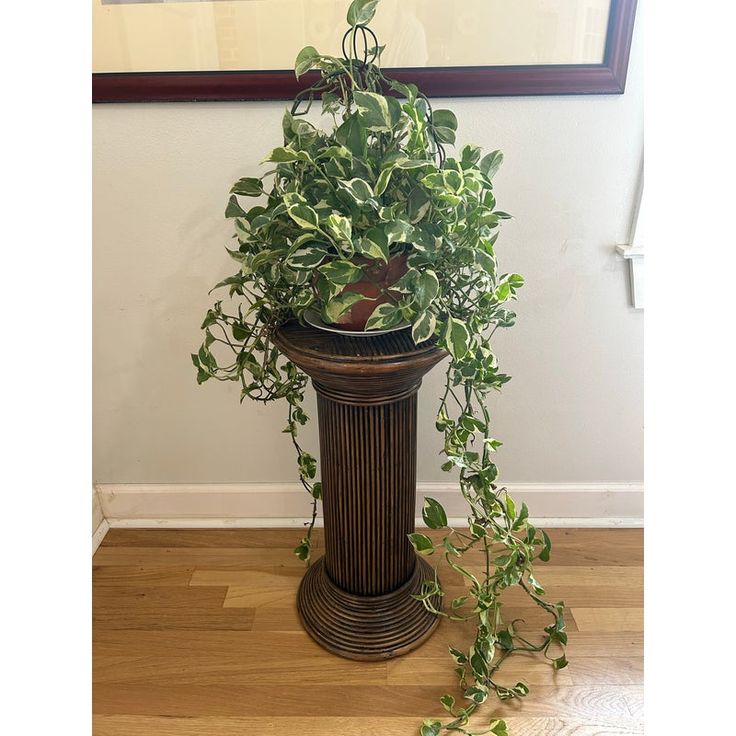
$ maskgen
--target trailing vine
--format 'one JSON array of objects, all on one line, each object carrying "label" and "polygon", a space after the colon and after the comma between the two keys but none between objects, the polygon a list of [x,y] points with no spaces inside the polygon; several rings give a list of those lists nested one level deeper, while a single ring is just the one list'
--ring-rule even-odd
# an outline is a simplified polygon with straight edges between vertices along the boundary
[{"label": "trailing vine", "polygon": [[[318,308],[324,322],[336,322],[365,296],[345,288],[366,277],[372,264],[386,264],[398,256],[405,257],[408,270],[375,307],[365,328],[370,331],[409,322],[414,343],[433,341],[450,355],[436,426],[444,437],[444,471],[458,473],[460,490],[468,506],[468,529],[449,528],[445,509],[433,498],[425,498],[422,518],[430,529],[446,531],[438,543],[422,532],[409,535],[417,553],[436,558],[464,580],[467,593],[435,609],[432,598],[445,595],[438,577],[425,582],[419,598],[435,615],[477,624],[474,641],[466,651],[451,647],[464,704],[447,693],[439,700],[449,715],[447,720],[426,719],[420,728],[421,736],[436,736],[443,731],[467,734],[470,716],[493,694],[502,700],[527,696],[525,683],[507,684],[498,679],[500,666],[515,652],[540,652],[556,670],[568,664],[562,650],[567,641],[562,602],[549,603],[534,573],[533,562],[549,560],[551,544],[547,534],[531,525],[526,504],[517,507],[506,489],[497,485],[498,470],[492,456],[501,444],[492,436],[487,397],[510,379],[500,371],[490,342],[496,329],[513,327],[516,317],[507,307],[523,284],[521,275],[498,273],[495,249],[500,223],[511,216],[497,209],[492,181],[504,158],[499,150],[482,156],[479,147],[466,144],[456,158],[446,156],[445,146],[456,143],[457,118],[450,110],[435,110],[416,86],[388,79],[380,69],[381,48],[368,26],[379,0],[354,0],[350,5],[342,58],[325,55],[310,46],[300,51],[294,68],[298,77],[316,68],[320,79],[299,95],[282,120],[284,144],[270,152],[264,161],[274,166],[261,177],[244,177],[233,185],[225,215],[233,220],[235,244],[226,250],[237,263],[237,272],[214,286],[229,293],[210,308],[202,324],[204,339],[193,359],[199,384],[211,380],[240,382],[242,398],[263,402],[284,399],[289,410],[286,428],[296,451],[300,479],[312,502],[311,518],[295,553],[309,565],[314,525],[322,492],[316,458],[299,445],[299,430],[309,420],[302,406],[308,377],[280,353],[271,339],[276,329],[290,319],[303,320],[306,309]],[[532,642],[519,632],[517,621],[504,622],[502,614],[503,591],[519,586],[551,619],[538,641]],[[323,113],[334,120],[327,132],[305,118],[319,96]],[[480,733],[507,734],[505,722],[496,719]],[[243,198],[257,198],[257,204],[244,209]]]}]

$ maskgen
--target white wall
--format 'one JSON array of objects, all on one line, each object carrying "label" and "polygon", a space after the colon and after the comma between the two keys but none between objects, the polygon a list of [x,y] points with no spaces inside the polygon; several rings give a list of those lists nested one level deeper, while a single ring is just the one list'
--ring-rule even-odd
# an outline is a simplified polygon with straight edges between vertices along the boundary
[{"label": "white wall", "polygon": [[[295,480],[294,465],[281,406],[239,405],[236,385],[208,383],[197,388],[189,355],[200,344],[199,322],[212,299],[206,291],[233,267],[224,250],[231,231],[223,216],[229,185],[240,176],[256,173],[263,154],[280,143],[281,103],[198,103],[188,104],[96,105],[94,112],[94,480],[101,483],[276,482]],[[565,483],[634,482],[643,479],[642,313],[629,308],[626,266],[614,252],[614,245],[627,239],[642,147],[642,37],[637,27],[625,96],[463,99],[437,102],[453,106],[460,121],[460,143],[474,142],[489,150],[501,147],[507,159],[495,185],[499,205],[517,218],[505,225],[497,249],[503,270],[522,272],[528,281],[520,296],[517,327],[498,335],[497,348],[502,368],[514,378],[492,402],[496,436],[505,443],[497,458],[505,482]],[[439,368],[426,379],[420,395],[419,480],[447,480],[439,468],[440,439],[434,428],[434,411],[442,375]],[[305,436],[316,450],[315,427]]]}]

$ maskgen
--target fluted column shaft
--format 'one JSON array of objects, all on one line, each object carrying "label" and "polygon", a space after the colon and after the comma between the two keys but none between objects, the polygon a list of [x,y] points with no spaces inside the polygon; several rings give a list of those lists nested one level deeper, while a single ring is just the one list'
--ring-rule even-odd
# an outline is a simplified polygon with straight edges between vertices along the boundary
[{"label": "fluted column shaft", "polygon": [[430,634],[438,620],[411,596],[433,572],[426,561],[418,559],[406,535],[414,531],[416,492],[416,443],[417,393],[423,376],[446,355],[433,345],[414,346],[408,331],[373,337],[348,337],[290,323],[281,328],[274,339],[284,354],[309,375],[317,392],[320,436],[320,461],[325,531],[325,556],[310,567],[299,590],[298,607],[305,628],[321,645],[343,656],[359,659],[376,659],[396,656],[414,648]]}]

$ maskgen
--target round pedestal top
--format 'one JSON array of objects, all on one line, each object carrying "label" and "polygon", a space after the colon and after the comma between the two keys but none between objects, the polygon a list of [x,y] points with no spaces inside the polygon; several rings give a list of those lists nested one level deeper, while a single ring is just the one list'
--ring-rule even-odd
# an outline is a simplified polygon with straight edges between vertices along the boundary
[{"label": "round pedestal top", "polygon": [[426,358],[431,355],[436,360],[445,353],[430,341],[415,345],[412,339],[410,328],[382,335],[362,337],[343,335],[300,324],[296,321],[291,321],[279,328],[276,334],[275,342],[288,354],[342,362],[350,361],[374,363],[392,362],[416,359]]}]

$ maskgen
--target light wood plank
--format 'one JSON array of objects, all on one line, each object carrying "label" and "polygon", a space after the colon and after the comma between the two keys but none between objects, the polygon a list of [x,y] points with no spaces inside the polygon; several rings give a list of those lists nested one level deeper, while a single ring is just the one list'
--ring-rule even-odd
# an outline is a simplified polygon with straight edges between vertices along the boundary
[{"label": "light wood plank", "polygon": [[[190,529],[110,529],[101,546],[164,547],[243,547],[272,549],[278,547],[291,551],[296,545],[301,535],[301,529],[220,529],[212,530]],[[546,529],[553,543],[551,562],[555,565],[568,565],[579,566],[583,564],[617,566],[643,566],[643,529]],[[314,529],[313,542],[315,549],[324,549],[323,529]],[[443,531],[422,530],[437,542],[442,539]]]},{"label": "light wood plank", "polygon": [[[563,585],[549,585],[545,584],[546,600],[552,603],[563,601],[568,608],[590,607],[593,602],[605,608],[634,608],[641,607],[643,603],[643,590],[638,587],[607,585],[577,585],[572,583]],[[504,591],[503,596],[504,604],[513,607],[521,607],[528,606],[530,600],[524,591],[516,587]],[[446,595],[449,600],[453,598],[467,593],[466,586],[458,587],[457,581],[449,581],[441,576]]]},{"label": "light wood plank", "polygon": [[93,567],[92,578],[94,591],[107,587],[135,587],[188,586],[195,568],[177,565],[169,567],[149,567],[141,565],[120,565],[122,566]]},{"label": "light wood plank", "polygon": [[153,587],[138,587],[117,586],[98,589],[93,596],[93,625],[99,630],[131,629],[136,630],[197,630],[212,629],[235,630],[251,630],[254,619],[255,609],[243,608],[236,610],[222,608],[227,588]]},{"label": "light wood plank", "polygon": [[[252,683],[245,687],[237,684],[195,685],[128,684],[124,687],[114,684],[99,684],[94,691],[95,713],[116,714],[183,716],[264,716],[341,717],[442,716],[442,710],[438,703],[439,695],[435,686],[406,685],[397,690],[396,686],[334,683],[316,692],[314,685],[284,681],[277,687],[271,684]],[[536,687],[533,696],[520,701],[507,701],[494,706],[493,711],[500,717],[523,714],[527,717],[553,717],[576,720],[595,720],[616,723],[633,720],[626,698],[626,688],[619,686],[573,686],[561,688]]]},{"label": "light wood plank", "polygon": [[386,662],[368,662],[360,666],[349,660],[338,659],[312,652],[306,656],[299,652],[289,652],[283,647],[273,652],[271,657],[249,655],[240,650],[230,654],[221,653],[191,652],[181,649],[170,650],[166,654],[159,649],[148,655],[139,649],[126,653],[124,648],[113,649],[106,647],[104,656],[96,657],[94,667],[94,681],[96,685],[114,684],[124,689],[155,683],[166,683],[167,687],[177,688],[188,686],[225,686],[241,688],[241,700],[248,697],[249,688],[254,685],[269,685],[277,689],[287,681],[315,687],[335,684],[352,685],[384,685],[387,681]]},{"label": "light wood plank", "polygon": [[629,631],[643,632],[644,628],[644,608],[585,608],[577,607],[571,610],[579,631],[604,632]]},{"label": "light wood plank", "polygon": [[[240,653],[244,655],[265,659],[284,655],[286,661],[298,651],[316,656],[322,655],[335,662],[335,658],[320,647],[303,631],[276,632],[272,631],[200,631],[194,636],[184,631],[138,631],[134,632],[106,630],[95,632],[96,651],[102,655],[111,648],[118,647],[127,648],[129,652],[154,653],[160,651],[165,653],[184,648],[191,652]],[[639,632],[569,632],[567,649],[570,656],[587,657],[641,657],[643,649],[643,634]],[[406,656],[420,658],[446,656],[449,643],[460,648],[467,647],[472,643],[474,628],[468,624],[453,624],[442,621],[435,634],[418,649]],[[515,655],[516,660],[527,655],[520,653]],[[539,658],[529,655],[534,662]]]},{"label": "light wood plank", "polygon": [[[185,717],[127,716],[96,716],[93,723],[95,736],[206,736],[281,736],[295,734],[303,736],[416,736],[418,730],[416,718],[347,718],[333,717],[309,719],[281,717],[265,718],[211,717]],[[637,736],[644,733],[642,726],[632,722],[610,723],[585,723],[557,718],[534,718],[512,717],[506,719],[511,733],[515,736]],[[481,722],[479,728],[488,724]]]},{"label": "light wood plank", "polygon": [[[97,715],[93,723],[95,736],[201,736],[281,736],[295,734],[304,736],[417,736],[417,718],[360,718],[328,717],[311,719],[282,717],[254,718],[246,717],[170,717],[121,715],[103,716]],[[511,733],[515,736],[637,736],[644,733],[642,727],[634,722],[624,721],[617,724],[609,723],[583,722],[552,717],[546,718],[527,718],[514,716],[506,719]]]},{"label": "light wood plank", "polygon": [[[405,684],[420,685],[434,685],[452,694],[458,689],[458,679],[453,670],[454,663],[450,655],[429,657],[408,656],[388,661],[388,682],[401,687]],[[550,664],[538,658],[534,660],[509,658],[503,665],[495,679],[501,684],[512,686],[521,681],[530,686],[538,686],[561,687],[575,684],[567,668],[556,672]]]},{"label": "light wood plank", "polygon": [[[299,631],[303,628],[298,616],[294,599],[296,586],[290,600],[257,607],[254,624],[254,630],[269,631]],[[523,622],[516,622],[518,632],[538,632],[551,623],[553,619],[544,611],[536,606],[513,607],[505,605],[502,610],[504,620],[508,623],[517,619],[523,619]],[[577,627],[570,609],[565,609],[565,615],[567,631],[576,631]],[[229,603],[229,597],[238,588],[230,588],[224,605],[235,605],[237,598]],[[250,595],[246,593],[242,599],[242,606],[247,607],[246,602]],[[453,632],[451,626],[448,633]]]},{"label": "light wood plank", "polygon": [[196,569],[192,575],[190,581],[190,586],[239,587],[252,587],[256,584],[265,586],[287,584],[297,588],[304,574],[305,567],[297,568],[278,566],[262,566],[254,569],[212,569],[204,568]]},{"label": "light wood plank", "polygon": [[248,569],[275,566],[293,567],[303,571],[304,563],[295,556],[290,548],[259,549],[255,548],[201,548],[179,547],[170,548],[158,547],[115,547],[101,546],[94,555],[93,564],[100,567],[109,566],[129,566],[133,565],[148,567],[189,566],[203,568],[225,568]]},{"label": "light wood plank", "polygon": [[[243,548],[266,549],[280,548],[291,549],[297,546],[303,534],[303,530],[294,528],[279,529],[132,529],[113,528],[109,530],[101,546],[118,547],[211,548]],[[313,534],[313,549],[323,548],[323,529],[314,529]]]}]

